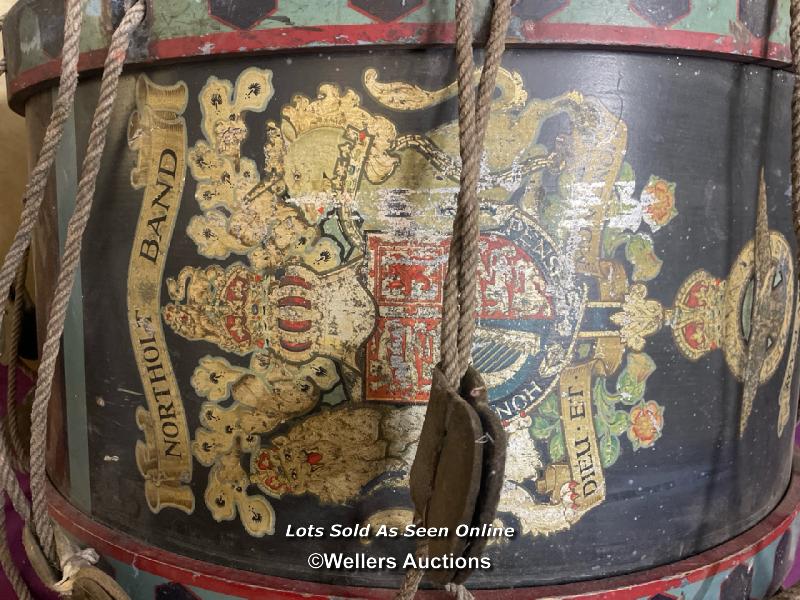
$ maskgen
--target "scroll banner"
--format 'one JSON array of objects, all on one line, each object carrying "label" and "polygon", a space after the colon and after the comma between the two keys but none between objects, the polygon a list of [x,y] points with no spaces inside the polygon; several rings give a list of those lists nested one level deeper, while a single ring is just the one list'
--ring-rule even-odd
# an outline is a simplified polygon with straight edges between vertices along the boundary
[{"label": "scroll banner", "polygon": [[605,374],[604,363],[600,360],[594,360],[566,368],[561,373],[559,385],[562,416],[567,454],[572,480],[576,482],[574,492],[578,495],[574,503],[579,507],[578,511],[582,513],[599,504],[605,499],[605,482],[595,429],[592,408],[592,381],[594,375]]},{"label": "scroll banner", "polygon": [[779,412],[777,428],[777,433],[780,438],[788,424],[791,411],[792,385],[794,380],[795,366],[797,356],[798,340],[800,337],[800,287],[795,302],[794,323],[791,340],[786,369],[779,396]]},{"label": "scroll banner", "polygon": [[128,319],[132,344],[148,408],[138,407],[136,414],[137,423],[146,440],[137,442],[136,451],[137,466],[145,479],[145,494],[150,511],[158,512],[165,507],[176,508],[188,513],[193,512],[195,500],[189,484],[192,476],[192,458],[189,433],[185,413],[165,342],[161,316],[161,289],[166,254],[172,237],[182,195],[187,141],[185,123],[182,114],[187,104],[188,92],[184,82],[169,87],[156,85],[145,76],[140,76],[136,85],[136,111],[131,115],[128,130],[128,144],[137,154],[137,163],[131,173],[131,186],[144,191],[129,263],[127,290]]}]

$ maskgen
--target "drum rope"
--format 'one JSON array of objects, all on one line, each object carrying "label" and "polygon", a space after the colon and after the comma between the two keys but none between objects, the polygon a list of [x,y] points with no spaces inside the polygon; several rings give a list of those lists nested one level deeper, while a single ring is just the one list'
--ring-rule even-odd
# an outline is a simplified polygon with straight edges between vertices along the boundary
[{"label": "drum rope", "polygon": [[17,270],[14,286],[14,299],[9,312],[9,342],[7,367],[6,411],[3,432],[7,439],[11,453],[10,458],[15,469],[27,472],[29,458],[27,449],[19,430],[19,412],[17,398],[17,371],[19,363],[18,352],[21,334],[25,279],[27,274],[27,250]]},{"label": "drum rope", "polygon": [[[791,112],[792,126],[791,164],[792,186],[792,206],[793,224],[796,238],[798,242],[797,261],[800,267],[800,0],[790,0],[790,40],[794,78]],[[796,586],[775,596],[775,600],[797,600],[800,596],[800,586]]]},{"label": "drum rope", "polygon": [[[51,563],[69,567],[69,574],[74,576],[84,564],[91,563],[83,557],[91,555],[63,544],[56,553],[53,524],[48,513],[46,499],[46,465],[45,461],[48,407],[66,314],[76,271],[79,265],[83,234],[89,218],[109,124],[121,73],[133,33],[144,18],[145,4],[140,0],[128,9],[112,36],[104,66],[97,105],[91,125],[86,155],[83,161],[74,210],[67,228],[67,235],[49,314],[31,415],[30,460],[32,503],[28,502],[11,467],[11,458],[14,454],[8,446],[5,435],[0,435],[0,483],[11,499],[13,507],[27,524],[32,520],[41,551]],[[65,123],[72,109],[77,84],[79,44],[82,16],[81,0],[67,0],[64,41],[59,89],[37,162],[30,175],[25,193],[20,225],[0,271],[0,289],[10,289],[11,281],[16,279],[15,304],[21,301],[25,267],[20,266],[26,258],[33,227],[37,221],[47,181],[64,128]],[[0,563],[13,585],[21,584],[10,556],[4,536],[0,540]],[[59,591],[70,591],[70,581],[57,583]],[[11,339],[18,339],[18,331]]]},{"label": "drum rope", "polygon": [[[81,0],[67,0],[65,19],[64,41],[59,86],[51,117],[45,132],[42,144],[36,163],[30,174],[23,198],[23,206],[18,229],[0,268],[0,290],[9,290],[14,280],[18,269],[30,244],[32,232],[39,215],[47,182],[63,132],[65,124],[72,110],[78,78],[78,69],[79,43],[82,20],[82,11]],[[0,310],[0,326],[2,326],[3,314]],[[0,303],[5,303],[7,297],[3,296]]]},{"label": "drum rope", "polygon": [[33,515],[37,536],[47,556],[53,556],[52,524],[48,516],[45,496],[46,480],[45,452],[47,428],[48,407],[66,314],[76,272],[79,265],[83,234],[87,225],[93,201],[97,177],[101,164],[108,126],[117,92],[119,80],[132,34],[144,18],[145,6],[141,0],[129,8],[113,35],[104,67],[97,106],[93,118],[77,191],[74,211],[68,223],[65,245],[58,270],[58,276],[50,310],[38,373],[31,417],[31,437],[30,462]]},{"label": "drum rope", "polygon": [[[5,349],[7,373],[6,404],[6,413],[2,425],[2,433],[6,438],[12,452],[9,459],[14,469],[26,472],[28,468],[28,459],[26,445],[19,433],[19,413],[17,399],[17,371],[19,364],[18,350],[21,332],[25,279],[27,274],[27,250],[16,270],[13,287],[14,293],[14,300],[9,310],[9,331],[8,340],[9,346]],[[7,65],[4,57],[0,61],[0,75],[5,74]],[[5,21],[5,15],[1,15],[0,20],[0,32],[2,32]],[[0,302],[0,320],[3,311]]]},{"label": "drum rope", "polygon": [[5,525],[5,510],[0,510],[0,568],[2,570],[19,600],[32,600],[31,593],[11,555],[7,541],[7,533]]},{"label": "drum rope", "polygon": [[[792,59],[794,74],[794,85],[792,99],[792,163],[791,167],[792,181],[792,203],[793,223],[796,237],[798,241],[798,253],[800,253],[800,0],[792,0],[790,4],[790,39]],[[798,262],[800,265],[800,254],[798,254]]]},{"label": "drum rope", "polygon": [[440,341],[440,355],[441,369],[451,386],[456,389],[471,360],[472,340],[476,326],[478,265],[479,261],[479,212],[478,186],[484,141],[496,78],[505,48],[505,40],[511,13],[511,0],[496,0],[493,8],[488,42],[476,99],[474,83],[473,36],[473,0],[457,0],[456,5],[456,59],[458,71],[459,133],[461,163],[460,184],[448,258],[448,267],[443,290],[442,321]]},{"label": "drum rope", "polygon": [[[455,19],[456,28],[455,49],[457,67],[459,119],[459,147],[461,160],[460,183],[448,257],[448,267],[443,288],[442,319],[440,342],[440,368],[449,384],[457,389],[463,376],[471,362],[472,342],[477,323],[477,284],[480,255],[480,208],[478,190],[484,142],[497,75],[500,68],[513,4],[512,0],[495,0],[492,11],[489,35],[485,52],[484,63],[476,95],[474,76],[473,44],[474,40],[473,13],[473,0],[457,0]],[[407,570],[396,596],[396,600],[409,600],[414,597],[424,574],[424,569],[412,568]],[[464,585],[450,583],[445,589],[459,600],[467,600],[473,597]],[[427,543],[421,541],[417,548],[417,558],[427,557]]]}]

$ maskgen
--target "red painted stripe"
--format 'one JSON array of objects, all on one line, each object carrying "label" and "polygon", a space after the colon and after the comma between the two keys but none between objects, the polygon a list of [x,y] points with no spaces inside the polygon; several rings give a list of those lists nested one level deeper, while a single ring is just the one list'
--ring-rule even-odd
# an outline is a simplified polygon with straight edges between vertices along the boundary
[{"label": "red painted stripe", "polygon": [[303,352],[307,350],[311,347],[311,342],[292,342],[282,339],[280,343],[282,348],[288,351],[293,352]]},{"label": "red painted stripe", "polygon": [[[66,499],[49,485],[48,496],[51,514],[65,529],[100,552],[149,573],[174,581],[220,593],[255,599],[298,600],[302,598],[313,600],[325,600],[332,597],[386,600],[394,597],[394,590],[336,586],[284,579],[203,562],[150,546],[123,533],[108,528],[94,521],[68,503]],[[668,565],[624,576],[555,586],[500,590],[471,590],[479,600],[522,600],[542,598],[593,600],[627,600],[655,595],[688,583],[701,581],[750,559],[779,538],[797,517],[800,510],[800,478],[796,468],[790,488],[777,508],[758,524],[738,537],[699,555]],[[419,596],[428,600],[444,598],[441,592],[420,591]]]},{"label": "red painted stripe", "polygon": [[297,306],[307,308],[307,309],[311,307],[311,302],[303,297],[297,296],[289,296],[278,299],[278,307],[290,307]]},{"label": "red painted stripe", "polygon": [[662,49],[698,51],[716,54],[727,54],[788,64],[790,57],[788,46],[770,42],[766,39],[750,38],[747,43],[741,43],[733,37],[711,33],[649,27],[590,25],[585,24],[538,22],[529,21],[524,24],[522,31],[525,40],[532,43],[586,43],[616,45]]},{"label": "red painted stripe", "polygon": [[[380,44],[408,43],[409,38],[415,41],[412,45],[453,44],[455,28],[452,22],[439,23],[379,23],[368,25],[334,25],[309,28],[282,28],[243,32],[229,32],[154,41],[150,46],[151,55],[160,59],[200,55],[199,47],[208,48],[211,44],[210,54],[222,54],[293,48],[324,44],[334,46],[361,46],[365,43]],[[551,44],[573,43],[578,44],[604,44],[679,49],[716,53],[730,53],[771,60],[788,64],[790,57],[788,46],[754,38],[747,44],[737,43],[732,36],[709,33],[650,27],[539,22],[527,21],[522,28],[522,38],[509,41],[509,45],[521,42]]]},{"label": "red painted stripe", "polygon": [[452,22],[418,23],[391,23],[321,25],[312,27],[293,27],[266,29],[243,32],[236,31],[158,40],[150,43],[150,54],[161,58],[179,56],[195,56],[199,54],[199,46],[210,47],[210,54],[251,52],[257,50],[273,50],[325,45],[332,46],[362,46],[366,43],[380,45],[403,43],[413,40],[412,45],[422,45],[454,42],[455,27]]},{"label": "red painted stripe", "polygon": [[312,285],[303,278],[299,276],[293,275],[286,275],[280,279],[279,283],[280,287],[291,286],[296,286],[301,287],[305,289],[311,289]]},{"label": "red painted stripe", "polygon": [[[163,60],[211,55],[236,54],[274,50],[283,50],[315,46],[363,47],[364,44],[414,46],[453,43],[454,27],[452,23],[398,23],[394,22],[352,25],[330,25],[300,28],[291,27],[260,30],[232,31],[154,41],[149,45],[149,56],[134,62],[144,65]],[[733,55],[786,67],[792,58],[788,46],[754,38],[745,43],[738,42],[731,36],[653,27],[630,27],[611,25],[594,25],[527,21],[523,25],[521,38],[508,41],[512,47],[515,43],[544,45],[561,44],[621,46]],[[53,60],[16,74],[8,74],[8,92],[13,104],[15,95],[34,84],[59,77],[60,60]],[[79,69],[83,71],[102,67],[106,54],[105,48],[80,54]]]},{"label": "red painted stripe", "polygon": [[278,319],[278,327],[284,331],[295,332],[303,332],[307,331],[311,329],[312,323],[310,320],[297,321],[281,319]]},{"label": "red painted stripe", "polygon": [[[328,600],[333,596],[352,597],[345,588],[313,584],[222,567],[158,549],[123,533],[108,528],[94,521],[68,503],[66,499],[48,483],[48,497],[50,514],[66,529],[98,551],[124,563],[132,565],[137,569],[163,578],[169,581],[197,587],[222,594],[257,600]],[[392,596],[387,594],[386,600]]]}]

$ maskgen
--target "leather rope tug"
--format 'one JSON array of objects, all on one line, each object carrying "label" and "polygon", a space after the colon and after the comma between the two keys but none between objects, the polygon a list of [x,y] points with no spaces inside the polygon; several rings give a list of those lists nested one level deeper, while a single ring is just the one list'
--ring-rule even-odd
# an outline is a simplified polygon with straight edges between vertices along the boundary
[{"label": "leather rope tug", "polygon": [[[479,260],[479,216],[478,181],[490,106],[504,49],[512,4],[511,0],[495,0],[483,67],[476,96],[474,83],[473,38],[473,0],[456,0],[456,56],[458,75],[459,135],[461,163],[460,184],[444,286],[440,343],[440,362],[434,370],[431,393],[416,455],[411,471],[411,492],[417,523],[426,528],[447,528],[450,536],[423,540],[417,550],[419,558],[445,556],[470,558],[478,556],[485,546],[487,539],[457,537],[454,532],[459,525],[491,524],[495,516],[504,474],[506,443],[505,433],[498,417],[489,407],[486,387],[477,371],[471,365],[472,342],[476,326],[478,264]],[[428,578],[462,599],[470,596],[463,585],[471,573],[471,568],[429,570]],[[407,572],[397,595],[398,600],[412,599],[424,574],[422,569],[412,569]]]},{"label": "leather rope tug", "polygon": [[[47,511],[45,455],[48,408],[68,303],[80,257],[82,237],[89,217],[106,137],[120,77],[132,35],[144,18],[145,4],[140,0],[128,8],[113,34],[103,71],[98,102],[93,118],[78,188],[74,212],[70,219],[53,298],[51,303],[31,414],[30,463],[32,502],[27,501],[11,464],[25,464],[24,447],[19,436],[18,415],[12,410],[4,423],[4,434],[0,436],[0,483],[25,523],[23,544],[32,565],[43,582],[56,592],[87,600],[121,600],[128,597],[117,583],[92,565],[99,558],[92,549],[77,549],[52,522]],[[18,305],[21,301],[25,264],[33,228],[38,218],[47,181],[68,116],[72,110],[78,76],[79,42],[83,13],[81,0],[67,0],[61,71],[58,93],[37,161],[30,174],[24,197],[20,226],[0,269],[0,289],[8,290],[15,283],[14,306],[11,311],[11,354],[15,355],[19,337]],[[12,560],[3,534],[0,538],[0,564],[20,599],[31,599],[30,591]],[[15,384],[11,381],[8,388],[15,393]],[[0,308],[4,308],[7,299],[3,296]],[[61,575],[60,581],[54,574],[54,567]]]}]

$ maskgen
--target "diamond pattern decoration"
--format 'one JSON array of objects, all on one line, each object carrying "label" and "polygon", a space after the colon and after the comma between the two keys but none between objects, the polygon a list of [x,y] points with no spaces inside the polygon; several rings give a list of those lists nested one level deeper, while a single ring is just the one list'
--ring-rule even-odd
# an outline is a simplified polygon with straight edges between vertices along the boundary
[{"label": "diamond pattern decoration", "polygon": [[524,20],[540,21],[567,6],[571,0],[520,0],[513,9],[513,13]]},{"label": "diamond pattern decoration", "polygon": [[157,585],[155,589],[155,600],[200,600],[197,595],[179,583],[171,582]]},{"label": "diamond pattern decoration", "polygon": [[776,18],[779,11],[773,6],[776,2],[771,2],[764,0],[739,0],[738,11],[738,19],[755,38],[767,38],[776,25]]},{"label": "diamond pattern decoration", "polygon": [[54,58],[60,57],[63,44],[63,23],[65,16],[65,2],[51,2],[40,5],[37,5],[36,17],[40,31],[52,31],[54,35],[42,35],[41,40],[42,48],[47,55]]},{"label": "diamond pattern decoration", "polygon": [[208,0],[208,10],[210,15],[225,24],[236,29],[243,30],[249,29],[274,12],[277,8],[278,0],[261,0],[254,2],[250,0]]},{"label": "diamond pattern decoration", "polygon": [[741,598],[746,599],[751,597],[753,585],[753,567],[743,563],[735,567],[720,585],[720,598]]},{"label": "diamond pattern decoration", "polygon": [[392,22],[411,13],[426,4],[426,0],[348,0],[348,6],[353,9],[364,14],[374,20],[385,22]]},{"label": "diamond pattern decoration", "polygon": [[685,17],[691,12],[691,0],[630,0],[629,5],[631,9],[649,22],[656,26],[663,27],[673,24]]}]

